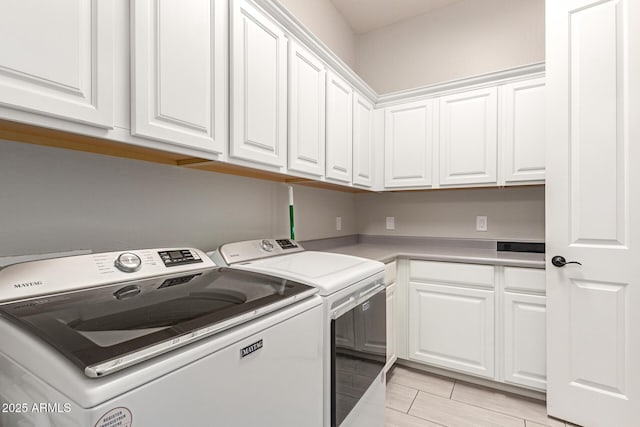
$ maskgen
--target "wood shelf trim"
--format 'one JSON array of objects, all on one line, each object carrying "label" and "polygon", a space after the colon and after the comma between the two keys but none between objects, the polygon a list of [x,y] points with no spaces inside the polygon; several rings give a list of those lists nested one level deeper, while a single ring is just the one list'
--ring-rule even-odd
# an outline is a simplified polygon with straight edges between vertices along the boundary
[{"label": "wood shelf trim", "polygon": [[131,159],[182,167],[192,169],[278,182],[294,184],[337,191],[353,193],[368,192],[364,189],[344,186],[278,173],[260,170],[238,165],[205,159],[190,157],[155,149],[137,146],[121,142],[29,125],[0,119],[0,139],[31,144]]}]

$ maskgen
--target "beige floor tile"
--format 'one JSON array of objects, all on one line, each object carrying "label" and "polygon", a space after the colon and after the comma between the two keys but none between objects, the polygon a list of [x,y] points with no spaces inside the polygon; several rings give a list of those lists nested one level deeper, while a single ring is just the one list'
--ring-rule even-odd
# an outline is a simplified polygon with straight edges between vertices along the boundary
[{"label": "beige floor tile", "polygon": [[386,388],[386,406],[401,412],[407,413],[418,392],[418,390],[395,383],[389,383]]},{"label": "beige floor tile", "polygon": [[421,418],[416,417],[388,408],[386,410],[386,416],[385,427],[441,427],[441,425],[430,422]]},{"label": "beige floor tile", "polygon": [[444,378],[397,366],[391,371],[388,382],[402,385],[444,397],[450,397],[454,384],[454,380]]},{"label": "beige floor tile", "polygon": [[409,414],[440,424],[450,427],[524,427],[524,420],[519,418],[514,417],[452,400],[422,392],[419,393],[410,409]]},{"label": "beige floor tile", "polygon": [[564,427],[564,423],[560,421],[548,417],[546,413],[546,406],[544,402],[526,398],[495,390],[458,382],[455,385],[451,398],[454,400],[520,418],[550,427]]}]

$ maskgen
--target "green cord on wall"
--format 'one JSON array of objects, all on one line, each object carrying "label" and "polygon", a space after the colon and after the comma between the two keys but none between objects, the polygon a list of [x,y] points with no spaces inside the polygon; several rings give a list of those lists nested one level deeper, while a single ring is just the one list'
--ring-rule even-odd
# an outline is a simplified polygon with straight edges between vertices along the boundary
[{"label": "green cord on wall", "polygon": [[289,206],[290,227],[290,238],[293,240],[295,240],[294,214],[294,206],[292,205]]},{"label": "green cord on wall", "polygon": [[289,195],[289,209],[290,231],[290,239],[295,240],[294,214],[293,192],[293,187],[289,185],[288,189]]}]

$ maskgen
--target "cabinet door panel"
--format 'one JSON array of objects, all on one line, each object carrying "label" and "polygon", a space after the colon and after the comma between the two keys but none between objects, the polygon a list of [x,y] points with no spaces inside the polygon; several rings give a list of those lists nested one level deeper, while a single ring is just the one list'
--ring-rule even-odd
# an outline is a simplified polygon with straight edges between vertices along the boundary
[{"label": "cabinet door panel", "polygon": [[480,290],[410,282],[409,287],[410,324],[409,329],[409,354],[411,359],[446,368],[490,378],[494,377],[494,291]]},{"label": "cabinet door panel", "polygon": [[507,290],[513,290],[540,293],[545,293],[546,287],[546,273],[544,269],[525,268],[517,267],[504,267],[504,288]]},{"label": "cabinet door panel", "polygon": [[326,71],[323,63],[295,42],[291,42],[289,60],[290,71],[289,80],[289,121],[288,168],[295,171],[307,173],[318,176],[324,175],[325,167],[325,78]]},{"label": "cabinet door panel", "polygon": [[353,183],[369,187],[373,185],[374,152],[373,143],[373,105],[365,98],[355,92],[353,106]]},{"label": "cabinet door panel", "polygon": [[224,151],[226,129],[226,40],[226,10],[223,2],[211,0],[195,0],[184,4],[166,0],[137,0],[132,3],[133,37],[133,77],[133,98],[132,134],[220,153]]},{"label": "cabinet door panel", "polygon": [[440,159],[440,185],[468,184],[482,184],[497,183],[496,165],[497,161],[497,88],[487,88],[446,96],[440,99],[439,139]]},{"label": "cabinet door panel", "polygon": [[286,99],[287,67],[287,40],[283,31],[260,11],[243,0],[235,0],[232,9],[232,44],[231,61],[232,119],[231,156],[272,166],[283,167],[285,162],[287,113]]},{"label": "cabinet door panel", "polygon": [[114,59],[113,42],[114,33],[113,6],[110,1],[86,0],[70,0],[63,2],[40,0],[0,1],[0,104],[20,109],[108,128],[113,127],[113,63]]},{"label": "cabinet door panel", "polygon": [[494,286],[495,267],[490,265],[470,264],[451,262],[411,260],[410,263],[410,277],[413,281],[435,283],[450,283],[461,286],[463,285],[493,288]]},{"label": "cabinet door panel", "polygon": [[326,177],[345,182],[352,182],[352,151],[353,89],[341,78],[329,70],[327,74],[327,158]]},{"label": "cabinet door panel", "polygon": [[505,381],[545,390],[546,388],[546,298],[542,296],[525,295],[506,292],[504,300],[505,344]]},{"label": "cabinet door panel", "polygon": [[433,149],[432,143],[433,129],[433,106],[432,101],[420,101],[387,108],[385,112],[385,187],[421,187],[432,186],[432,177]]},{"label": "cabinet door panel", "polygon": [[545,85],[544,78],[523,81],[505,85],[500,89],[502,94],[501,120],[502,126],[501,140],[503,153],[502,159],[505,183],[541,180],[545,179],[545,148],[546,142],[545,109]]},{"label": "cabinet door panel", "polygon": [[385,370],[389,369],[397,359],[396,327],[397,322],[396,315],[396,310],[395,306],[396,302],[396,284],[392,283],[386,287],[386,313],[387,353]]}]

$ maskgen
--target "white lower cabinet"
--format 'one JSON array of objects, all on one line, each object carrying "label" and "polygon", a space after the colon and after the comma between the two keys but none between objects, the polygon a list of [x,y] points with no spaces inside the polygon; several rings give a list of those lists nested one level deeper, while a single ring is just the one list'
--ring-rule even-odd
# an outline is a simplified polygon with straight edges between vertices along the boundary
[{"label": "white lower cabinet", "polygon": [[[545,271],[541,269],[413,260],[408,263],[409,273],[398,272],[398,294],[406,295],[406,300],[399,296],[393,311],[394,334],[407,337],[405,347],[395,348],[394,352],[406,356],[409,360],[488,379],[538,390],[546,390],[546,320]],[[408,331],[400,331],[404,324]],[[405,283],[399,278],[407,278]]]},{"label": "white lower cabinet", "polygon": [[511,267],[504,267],[502,279],[503,296],[504,368],[504,378],[506,382],[543,390],[546,389],[546,319],[545,270],[538,269]]},{"label": "white lower cabinet", "polygon": [[394,364],[397,359],[397,342],[396,331],[397,323],[396,319],[397,315],[396,310],[396,291],[397,287],[395,283],[389,284],[386,289],[386,353],[387,351],[385,371],[389,369]]},{"label": "white lower cabinet", "polygon": [[409,318],[409,354],[412,359],[438,366],[490,378],[494,376],[494,291],[474,289],[454,286],[409,282]]},{"label": "white lower cabinet", "polygon": [[546,389],[546,296],[530,295],[504,292],[504,341],[505,381],[534,388]]}]

